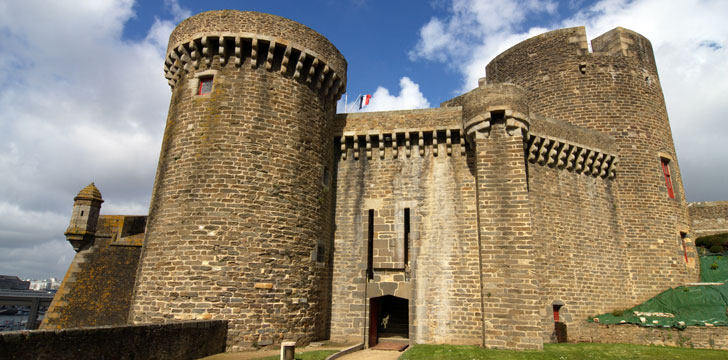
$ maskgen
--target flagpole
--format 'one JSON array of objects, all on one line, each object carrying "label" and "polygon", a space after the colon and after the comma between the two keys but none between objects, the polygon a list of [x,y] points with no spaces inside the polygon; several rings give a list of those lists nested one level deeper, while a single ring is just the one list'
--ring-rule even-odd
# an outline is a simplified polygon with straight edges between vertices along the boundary
[{"label": "flagpole", "polygon": [[351,108],[347,108],[346,111],[348,113],[352,111],[353,109],[354,111],[354,106],[359,99],[360,99],[362,95],[360,94],[359,94],[353,104]]}]

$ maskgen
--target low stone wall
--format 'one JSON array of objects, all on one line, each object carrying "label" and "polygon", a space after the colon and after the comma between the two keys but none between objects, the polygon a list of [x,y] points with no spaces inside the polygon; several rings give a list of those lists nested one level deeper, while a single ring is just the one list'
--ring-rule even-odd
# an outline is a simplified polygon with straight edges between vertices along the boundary
[{"label": "low stone wall", "polygon": [[195,321],[158,324],[107,326],[58,330],[44,330],[0,332],[0,356],[3,360],[26,359],[80,360],[85,359],[196,359],[225,351],[225,341],[227,330],[227,322],[219,320],[213,321]]},{"label": "low stone wall", "polygon": [[570,342],[618,343],[625,343],[641,345],[655,345],[728,350],[728,327],[688,327],[684,329],[642,327],[630,324],[610,325],[603,325],[588,323],[582,327],[578,338],[569,338]]}]

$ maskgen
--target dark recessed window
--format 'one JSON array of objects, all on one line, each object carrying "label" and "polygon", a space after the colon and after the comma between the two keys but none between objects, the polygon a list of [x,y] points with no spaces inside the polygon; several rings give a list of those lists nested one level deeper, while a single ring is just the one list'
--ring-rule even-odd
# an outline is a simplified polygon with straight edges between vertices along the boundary
[{"label": "dark recessed window", "polygon": [[198,95],[202,95],[210,93],[212,89],[213,79],[212,77],[201,77],[200,80],[198,90]]}]

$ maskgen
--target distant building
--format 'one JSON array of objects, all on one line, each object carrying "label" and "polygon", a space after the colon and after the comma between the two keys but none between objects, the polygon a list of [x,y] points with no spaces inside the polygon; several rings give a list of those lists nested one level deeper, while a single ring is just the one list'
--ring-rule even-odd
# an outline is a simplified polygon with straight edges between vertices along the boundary
[{"label": "distant building", "polygon": [[33,280],[29,280],[30,286],[29,284],[29,289],[33,290],[44,291],[49,291],[56,290],[60,287],[61,281],[56,278],[48,278],[50,279]]}]

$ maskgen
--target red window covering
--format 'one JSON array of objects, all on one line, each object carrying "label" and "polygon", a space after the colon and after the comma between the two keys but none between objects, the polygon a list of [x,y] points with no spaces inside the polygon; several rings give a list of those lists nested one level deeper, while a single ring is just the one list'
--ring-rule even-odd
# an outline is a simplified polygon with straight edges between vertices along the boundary
[{"label": "red window covering", "polygon": [[669,160],[663,159],[662,159],[661,163],[666,185],[668,192],[668,196],[673,199],[675,198],[672,182],[669,167]]}]

